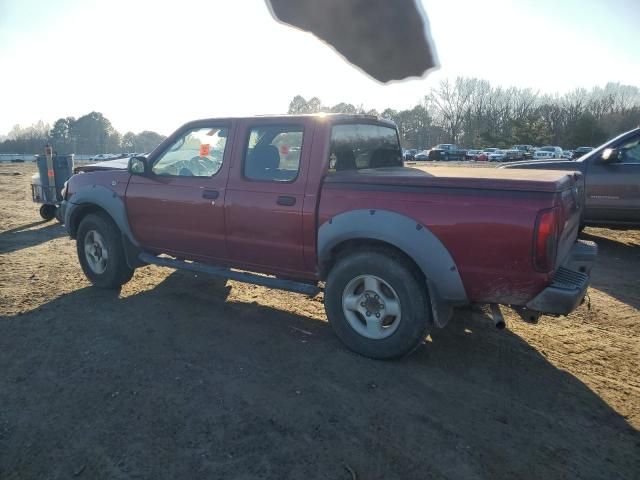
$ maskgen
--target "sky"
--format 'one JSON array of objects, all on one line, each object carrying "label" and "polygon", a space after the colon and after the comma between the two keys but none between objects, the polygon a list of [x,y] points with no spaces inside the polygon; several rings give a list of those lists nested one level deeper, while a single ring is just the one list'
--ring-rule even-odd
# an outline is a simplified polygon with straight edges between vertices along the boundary
[{"label": "sky", "polygon": [[542,92],[565,92],[578,87],[590,87],[612,81],[640,86],[640,0],[459,0],[422,0],[441,67],[424,78],[382,85],[349,64],[316,37],[273,21],[263,0],[181,0],[173,3],[156,0],[0,0],[0,134],[5,134],[16,124],[27,126],[39,120],[52,123],[61,116],[79,116],[95,110],[103,113],[120,132],[154,130],[167,135],[184,123],[197,118],[276,113],[285,113],[292,96],[319,97],[326,106],[344,102],[371,108],[409,108],[420,102],[432,86],[442,79],[463,76],[483,78],[497,85],[527,87]]}]

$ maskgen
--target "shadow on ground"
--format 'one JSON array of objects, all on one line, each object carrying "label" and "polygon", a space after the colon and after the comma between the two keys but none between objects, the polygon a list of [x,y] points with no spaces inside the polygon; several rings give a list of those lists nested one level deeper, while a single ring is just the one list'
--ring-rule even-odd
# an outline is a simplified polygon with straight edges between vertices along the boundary
[{"label": "shadow on ground", "polygon": [[372,361],[346,351],[325,323],[255,304],[229,301],[226,284],[177,271],[152,290],[122,299],[115,293],[85,287],[23,315],[0,320],[0,476],[3,480],[29,478],[190,478],[303,478],[352,479],[350,468],[361,479],[572,478],[635,479],[640,468],[640,436],[625,420],[575,377],[555,367],[512,332],[496,332],[484,314],[465,312],[407,360],[392,362]]},{"label": "shadow on ground", "polygon": [[591,276],[591,286],[604,292],[626,304],[640,311],[640,288],[638,280],[638,272],[640,272],[640,244],[620,242],[594,234],[584,232],[579,236],[584,239],[594,241],[598,244],[599,254]]},{"label": "shadow on ground", "polygon": [[0,232],[0,254],[5,254],[44,243],[48,241],[65,235],[66,231],[60,223],[54,221],[41,228],[33,228],[47,224],[47,221],[43,220],[18,227],[6,231]]}]

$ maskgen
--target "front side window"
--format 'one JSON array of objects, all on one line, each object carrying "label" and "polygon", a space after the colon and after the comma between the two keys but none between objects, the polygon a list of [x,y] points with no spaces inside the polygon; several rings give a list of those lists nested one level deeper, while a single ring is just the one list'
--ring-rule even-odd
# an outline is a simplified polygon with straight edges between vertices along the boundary
[{"label": "front side window", "polygon": [[154,174],[162,176],[199,177],[211,177],[219,171],[222,165],[228,132],[228,128],[214,127],[205,127],[189,130],[182,136],[166,151],[162,154],[154,164],[152,170]]},{"label": "front side window", "polygon": [[302,149],[304,129],[302,125],[294,125],[280,126],[268,125],[251,128],[248,138],[244,164],[244,176],[251,180],[278,182],[291,182],[297,178],[300,167],[300,160]]},{"label": "front side window", "polygon": [[332,129],[330,150],[329,169],[330,173],[345,170],[353,170],[399,166],[403,165],[402,156],[397,134],[395,128],[371,124],[346,124],[342,125],[334,125]]}]

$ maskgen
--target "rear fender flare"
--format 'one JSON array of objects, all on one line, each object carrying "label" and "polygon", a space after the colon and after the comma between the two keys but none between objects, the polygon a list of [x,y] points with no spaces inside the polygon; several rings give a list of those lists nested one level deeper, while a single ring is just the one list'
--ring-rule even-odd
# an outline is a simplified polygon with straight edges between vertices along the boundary
[{"label": "rear fender flare", "polygon": [[450,253],[438,238],[426,227],[412,218],[395,212],[383,210],[367,210],[363,209],[342,213],[331,218],[321,225],[318,232],[318,259],[320,265],[325,265],[331,257],[332,251],[340,243],[355,239],[369,239],[385,242],[398,248],[411,258],[425,275],[433,309],[435,323],[439,326],[444,326],[451,315],[452,306],[467,304],[468,298],[457,267]]}]

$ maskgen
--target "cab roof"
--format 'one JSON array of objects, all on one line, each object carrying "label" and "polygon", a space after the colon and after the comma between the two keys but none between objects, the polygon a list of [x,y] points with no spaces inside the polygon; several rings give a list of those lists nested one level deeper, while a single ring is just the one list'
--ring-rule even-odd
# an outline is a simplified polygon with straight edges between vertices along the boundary
[{"label": "cab roof", "polygon": [[202,123],[216,121],[246,120],[257,119],[281,119],[284,121],[294,121],[297,119],[304,119],[315,118],[319,121],[340,122],[350,122],[365,121],[374,122],[387,125],[394,128],[397,126],[393,121],[376,115],[360,114],[330,113],[318,112],[320,113],[300,114],[270,114],[236,117],[229,117],[209,118],[199,119],[188,122],[184,125],[190,125],[196,123]]}]

